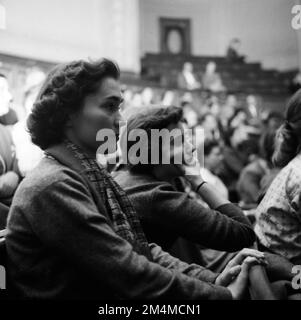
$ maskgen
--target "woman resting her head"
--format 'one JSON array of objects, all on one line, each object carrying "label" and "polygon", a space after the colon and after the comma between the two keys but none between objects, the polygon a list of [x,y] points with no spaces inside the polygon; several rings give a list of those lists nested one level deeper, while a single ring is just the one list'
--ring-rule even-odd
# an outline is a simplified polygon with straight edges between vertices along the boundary
[{"label": "woman resting her head", "polygon": [[273,156],[273,160],[276,165],[282,168],[270,186],[258,207],[256,213],[256,222],[255,231],[263,248],[283,256],[295,263],[301,264],[301,152],[301,89],[298,92],[294,94],[288,103],[285,116],[285,120],[277,132],[275,143],[275,151]]}]

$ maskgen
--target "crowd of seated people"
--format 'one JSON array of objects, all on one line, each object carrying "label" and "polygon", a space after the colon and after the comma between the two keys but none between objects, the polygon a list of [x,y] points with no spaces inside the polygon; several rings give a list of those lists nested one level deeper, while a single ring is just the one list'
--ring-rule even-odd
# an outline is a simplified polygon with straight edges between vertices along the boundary
[{"label": "crowd of seated people", "polygon": [[179,73],[177,81],[178,83],[178,88],[186,90],[194,90],[201,89],[208,90],[212,92],[221,92],[226,90],[225,86],[223,85],[222,80],[220,74],[216,71],[217,67],[216,62],[210,61],[206,66],[204,73],[200,78],[194,71],[193,63],[187,62],[184,63],[182,71]]},{"label": "crowd of seated people", "polygon": [[[186,92],[160,91],[148,87],[137,90],[120,85],[120,72],[116,63],[105,59],[93,62],[80,60],[57,66],[43,79],[39,75],[27,105],[26,119],[0,124],[0,213],[3,218],[1,228],[7,228],[6,244],[10,278],[14,294],[23,298],[63,298],[162,299],[166,298],[203,299],[239,299],[250,298],[247,293],[249,273],[253,265],[260,265],[266,269],[270,280],[292,281],[292,263],[299,263],[301,258],[300,216],[301,212],[300,163],[301,91],[297,92],[290,101],[285,115],[265,110],[254,96],[249,96],[242,102],[233,94],[214,95],[215,91],[225,91],[216,69],[210,62],[202,80],[193,75],[192,64],[184,66],[182,77]],[[134,143],[128,135],[133,129],[144,130],[149,138],[153,129],[170,131],[177,129],[184,144],[178,150],[170,140],[169,163],[151,163],[152,145],[144,143],[148,159],[146,163],[133,163],[124,161]],[[118,160],[116,165],[97,161],[100,142],[95,139],[100,129],[114,130],[119,142],[114,152],[105,159]],[[0,117],[8,114],[12,100],[5,76],[0,76]],[[206,96],[195,100],[191,91],[202,87],[209,89]],[[194,145],[185,134],[185,129],[191,129],[193,138],[203,132],[198,145]],[[127,131],[120,131],[119,123],[122,118],[127,121]],[[286,296],[299,296],[300,292],[287,289]],[[159,154],[164,154],[166,145],[158,142]],[[185,160],[187,154],[193,155],[193,165]],[[172,161],[179,155],[183,161],[179,164]],[[29,151],[24,153],[24,144]]]}]

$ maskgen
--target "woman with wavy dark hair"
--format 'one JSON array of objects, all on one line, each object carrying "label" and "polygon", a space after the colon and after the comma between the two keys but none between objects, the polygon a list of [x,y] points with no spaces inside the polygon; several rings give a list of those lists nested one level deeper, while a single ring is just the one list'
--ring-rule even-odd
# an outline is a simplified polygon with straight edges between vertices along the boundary
[{"label": "woman with wavy dark hair", "polygon": [[289,259],[294,263],[301,263],[301,153],[301,89],[290,99],[288,103],[284,122],[277,132],[275,144],[275,151],[273,157],[274,164],[282,168],[282,169],[273,181],[266,194],[257,209],[256,215],[257,219],[255,230],[262,246]]},{"label": "woman with wavy dark hair", "polygon": [[96,153],[102,142],[96,139],[99,129],[117,133],[120,116],[119,107],[123,100],[119,80],[119,70],[116,64],[106,59],[95,62],[78,61],[57,67],[48,77],[38,97],[28,121],[28,126],[33,142],[45,150],[45,156],[37,167],[25,177],[17,191],[13,201],[8,221],[7,249],[9,270],[11,281],[17,293],[26,298],[109,298],[119,299],[132,298],[235,299],[240,298],[247,283],[248,267],[258,259],[263,258],[263,254],[253,250],[241,253],[223,273],[215,274],[197,265],[189,265],[178,260],[163,252],[159,246],[147,243],[136,213],[125,193],[104,168],[96,162]]}]

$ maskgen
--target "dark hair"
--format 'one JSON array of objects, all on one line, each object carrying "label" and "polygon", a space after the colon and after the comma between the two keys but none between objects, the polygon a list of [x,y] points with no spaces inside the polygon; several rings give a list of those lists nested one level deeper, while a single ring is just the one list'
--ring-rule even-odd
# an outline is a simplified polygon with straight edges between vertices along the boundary
[{"label": "dark hair", "polygon": [[120,73],[118,65],[108,59],[103,59],[98,61],[92,62],[81,60],[76,61],[66,64],[59,65],[52,70],[48,75],[39,93],[27,122],[28,127],[33,143],[44,149],[54,144],[61,142],[64,138],[64,133],[65,125],[68,119],[69,115],[75,113],[81,109],[84,97],[95,91],[99,81],[103,80],[106,77],[111,77],[115,79],[119,79]]},{"label": "dark hair", "polygon": [[207,117],[208,117],[210,116],[215,118],[215,117],[211,112],[207,112],[205,113],[201,116],[199,118],[198,123],[201,124],[202,124],[206,121]]},{"label": "dark hair", "polygon": [[218,147],[220,147],[220,144],[215,140],[207,140],[206,142],[205,140],[204,147],[204,155],[206,156],[210,154],[213,149],[213,148]]},{"label": "dark hair", "polygon": [[283,120],[283,115],[279,112],[275,111],[271,111],[270,113],[269,111],[266,121],[270,121],[272,119],[276,119]]},{"label": "dark hair", "polygon": [[4,75],[5,74],[0,73],[0,77],[6,79],[8,78]]},{"label": "dark hair", "polygon": [[[156,129],[160,130],[166,128],[170,125],[179,123],[182,119],[183,115],[183,112],[181,108],[173,106],[166,107],[158,106],[151,105],[151,106],[136,108],[129,108],[133,110],[126,110],[129,112],[129,116],[124,115],[127,122],[127,135],[121,135],[121,146],[124,145],[124,139],[128,139],[129,133],[134,129],[140,129],[145,130],[148,136],[149,140],[151,136],[151,130]],[[139,163],[135,165],[128,163],[128,167],[132,170],[148,170],[153,167],[150,163],[151,151],[151,146],[149,143],[148,148],[148,155],[149,159],[148,164],[143,164]],[[137,142],[135,141],[127,141],[127,150],[122,149],[122,152],[128,152],[132,146]]]},{"label": "dark hair", "polygon": [[275,148],[275,152],[273,156],[273,161],[277,166],[282,167],[286,165],[300,152],[301,142],[301,89],[299,89],[291,98],[288,103],[285,114],[285,121],[277,131]]},{"label": "dark hair", "polygon": [[275,149],[275,144],[276,130],[274,129],[270,129],[263,133],[263,134],[260,139],[259,146],[260,144],[260,152],[261,156],[265,159],[270,167],[272,166],[272,159]]}]

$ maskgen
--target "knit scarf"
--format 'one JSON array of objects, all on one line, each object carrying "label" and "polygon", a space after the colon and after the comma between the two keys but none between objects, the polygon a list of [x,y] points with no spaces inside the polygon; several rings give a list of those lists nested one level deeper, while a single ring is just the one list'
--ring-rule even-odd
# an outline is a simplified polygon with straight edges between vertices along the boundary
[{"label": "knit scarf", "polygon": [[107,212],[111,214],[114,230],[118,235],[129,242],[133,247],[135,252],[142,254],[151,260],[151,256],[147,241],[143,231],[137,214],[125,192],[114,180],[104,167],[97,162],[96,159],[89,157],[76,145],[68,141],[64,141],[67,147],[80,162],[84,169],[83,173],[89,181],[94,187],[106,208]]}]

